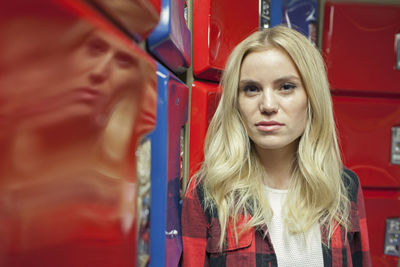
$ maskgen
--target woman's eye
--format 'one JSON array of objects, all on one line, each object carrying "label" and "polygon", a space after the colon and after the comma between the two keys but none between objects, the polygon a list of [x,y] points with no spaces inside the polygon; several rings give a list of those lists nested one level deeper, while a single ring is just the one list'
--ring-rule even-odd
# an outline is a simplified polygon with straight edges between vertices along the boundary
[{"label": "woman's eye", "polygon": [[286,91],[288,91],[296,88],[296,85],[290,83],[286,83],[281,86],[281,90]]},{"label": "woman's eye", "polygon": [[242,90],[245,92],[252,93],[258,92],[259,90],[260,89],[256,86],[254,85],[248,85],[244,86]]}]

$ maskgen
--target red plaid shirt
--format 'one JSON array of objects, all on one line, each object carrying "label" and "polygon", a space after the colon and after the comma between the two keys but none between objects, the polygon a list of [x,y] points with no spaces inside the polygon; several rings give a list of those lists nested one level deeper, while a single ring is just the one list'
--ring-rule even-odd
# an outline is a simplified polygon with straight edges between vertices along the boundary
[{"label": "red plaid shirt", "polygon": [[[207,210],[205,211],[202,205],[203,201],[203,195],[202,186],[197,186],[192,179],[183,201],[182,220],[183,254],[182,267],[213,266],[233,266],[255,266],[259,267],[264,266],[278,266],[277,259],[269,234],[264,238],[265,229],[251,229],[243,234],[240,238],[237,245],[232,231],[228,224],[227,236],[227,243],[221,253],[218,248],[218,243],[220,235],[220,228],[217,215],[213,215]],[[352,230],[347,233],[347,239],[343,228],[338,227],[331,239],[329,248],[321,243],[323,254],[324,266],[334,267],[345,266],[349,267],[352,266],[358,267],[372,266],[370,257],[366,219],[363,196],[358,178],[352,171],[346,170],[344,171],[350,175],[352,181],[348,185],[350,194],[351,206],[351,215]],[[246,220],[242,218],[242,224]],[[320,232],[324,232],[323,227]]]}]

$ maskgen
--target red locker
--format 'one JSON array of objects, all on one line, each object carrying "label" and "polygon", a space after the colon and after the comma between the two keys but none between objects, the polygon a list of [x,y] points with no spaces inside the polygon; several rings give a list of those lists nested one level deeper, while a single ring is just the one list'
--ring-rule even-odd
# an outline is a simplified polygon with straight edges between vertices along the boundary
[{"label": "red locker", "polygon": [[193,0],[193,71],[196,78],[204,79],[214,81],[218,81],[223,70],[228,56],[236,45],[251,33],[259,29],[259,1],[223,0]]},{"label": "red locker", "polygon": [[81,1],[45,0],[33,2],[29,0],[1,1],[0,8],[0,197],[0,266],[27,267],[80,266],[111,266],[128,267],[136,265],[137,215],[138,194],[137,171],[148,171],[145,166],[136,165],[136,150],[142,136],[150,131],[155,124],[157,91],[155,62],[135,44]]},{"label": "red locker", "polygon": [[189,165],[189,178],[191,178],[199,168],[204,158],[203,148],[204,144],[204,139],[210,122],[214,114],[219,102],[221,91],[218,84],[198,81],[196,81],[192,84],[191,103],[190,126],[190,142]]},{"label": "red locker", "polygon": [[[391,147],[391,128],[396,125],[400,125],[400,98],[394,98],[390,99],[386,98],[350,97],[344,96],[333,96],[334,110],[338,128],[344,160],[345,164],[359,175],[363,187],[378,188],[400,188],[400,165],[390,164]],[[398,207],[400,212],[400,204]]]},{"label": "red locker", "polygon": [[385,255],[386,248],[385,231],[386,219],[400,217],[400,164],[392,160],[392,153],[398,145],[392,138],[393,130],[400,125],[400,72],[398,68],[396,37],[400,30],[400,6],[377,5],[361,3],[343,3],[327,2],[325,8],[322,50],[328,69],[328,74],[333,96],[334,111],[339,132],[340,141],[345,165],[352,169],[359,175],[364,191],[372,261],[374,266],[397,266],[398,257]]},{"label": "red locker", "polygon": [[364,194],[369,235],[371,255],[373,266],[384,267],[397,267],[398,265],[399,258],[391,255],[385,255],[383,245],[385,241],[385,224],[386,218],[399,218],[400,192],[398,188],[393,189],[377,190],[368,188],[364,188]]},{"label": "red locker", "polygon": [[367,95],[400,95],[400,72],[396,67],[396,35],[400,33],[400,6],[393,6],[377,4],[353,3],[341,3],[327,2],[325,8],[322,50],[325,58],[328,69],[328,75],[332,90],[337,91],[346,91],[349,93]]},{"label": "red locker", "polygon": [[392,256],[384,255],[385,227],[386,218],[400,217],[400,165],[395,165],[390,163],[391,143],[391,129],[393,125],[400,125],[400,98],[395,99],[337,96],[333,96],[334,110],[337,123],[343,156],[344,164],[357,173],[361,181],[364,191],[365,201],[370,242],[371,255],[374,266],[391,266],[395,267],[398,259]]}]

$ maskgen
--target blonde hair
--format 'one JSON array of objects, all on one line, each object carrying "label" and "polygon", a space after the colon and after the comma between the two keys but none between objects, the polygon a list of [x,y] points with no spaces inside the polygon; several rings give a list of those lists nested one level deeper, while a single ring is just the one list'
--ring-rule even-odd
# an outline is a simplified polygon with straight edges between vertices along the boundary
[{"label": "blonde hair", "polygon": [[293,234],[304,233],[317,222],[325,229],[322,239],[326,246],[336,227],[340,225],[347,231],[349,227],[349,211],[350,203],[342,177],[343,169],[337,138],[330,93],[324,63],[318,50],[301,34],[282,25],[272,28],[256,32],[238,44],[229,57],[221,82],[223,93],[219,104],[208,130],[205,142],[204,161],[196,176],[204,189],[204,200],[205,208],[217,213],[221,228],[219,247],[223,248],[228,222],[232,220],[237,239],[243,231],[236,232],[239,214],[251,219],[246,223],[244,230],[250,227],[262,228],[272,218],[272,211],[266,199],[262,179],[266,175],[244,127],[238,107],[238,88],[241,63],[248,53],[275,48],[285,51],[291,58],[297,67],[308,97],[308,118],[304,132],[300,139],[292,170],[292,177],[284,211],[285,220],[288,232]]}]

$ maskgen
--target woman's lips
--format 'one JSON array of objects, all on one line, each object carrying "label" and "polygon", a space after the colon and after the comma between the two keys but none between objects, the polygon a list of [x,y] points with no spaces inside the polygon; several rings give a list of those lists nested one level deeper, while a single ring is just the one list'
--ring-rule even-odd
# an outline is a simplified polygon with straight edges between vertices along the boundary
[{"label": "woman's lips", "polygon": [[284,124],[274,121],[261,121],[255,124],[255,125],[258,130],[264,132],[272,132],[278,130],[284,126]]}]

